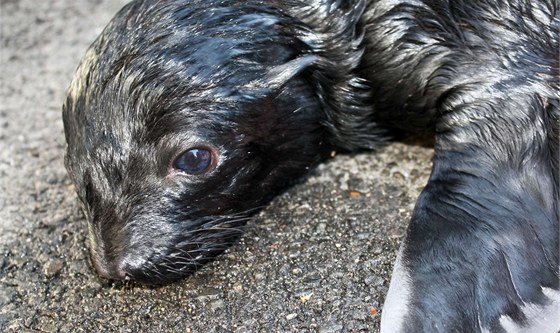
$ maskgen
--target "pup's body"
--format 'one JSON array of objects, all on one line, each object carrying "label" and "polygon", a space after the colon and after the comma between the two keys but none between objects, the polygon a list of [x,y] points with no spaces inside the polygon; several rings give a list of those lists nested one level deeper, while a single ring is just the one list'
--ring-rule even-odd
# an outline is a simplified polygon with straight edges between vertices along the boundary
[{"label": "pup's body", "polygon": [[559,150],[559,9],[556,0],[522,1],[350,1],[318,0],[308,4],[298,1],[175,0],[171,1],[134,1],[120,12],[84,57],[65,103],[64,120],[68,145],[67,165],[85,209],[90,229],[92,260],[101,276],[160,283],[184,277],[227,247],[240,234],[242,225],[254,210],[324,157],[328,150],[374,148],[396,131],[434,131],[436,140],[433,175],[419,199],[398,259],[383,314],[382,329],[387,332],[520,331],[557,332],[560,328],[555,316],[560,310],[558,246]]}]

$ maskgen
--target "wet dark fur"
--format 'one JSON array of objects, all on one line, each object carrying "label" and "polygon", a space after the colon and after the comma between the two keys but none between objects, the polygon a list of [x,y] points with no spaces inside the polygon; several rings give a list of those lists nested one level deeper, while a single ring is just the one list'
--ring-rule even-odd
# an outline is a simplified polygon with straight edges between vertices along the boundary
[{"label": "wet dark fur", "polygon": [[[409,331],[491,327],[499,332],[498,319],[503,313],[523,324],[522,303],[544,304],[540,286],[558,290],[559,106],[558,4],[555,0],[455,1],[281,1],[192,0],[156,1],[133,1],[116,16],[83,59],[64,106],[64,123],[68,146],[66,164],[85,209],[90,230],[92,260],[101,276],[120,279],[127,278],[147,282],[167,282],[184,277],[234,242],[250,214],[326,156],[331,149],[351,150],[375,148],[394,133],[433,132],[436,138],[433,173],[416,206],[402,254],[416,292],[408,313]],[[214,147],[220,153],[216,170],[199,176],[188,176],[172,170],[172,161],[187,148],[202,144]]]}]

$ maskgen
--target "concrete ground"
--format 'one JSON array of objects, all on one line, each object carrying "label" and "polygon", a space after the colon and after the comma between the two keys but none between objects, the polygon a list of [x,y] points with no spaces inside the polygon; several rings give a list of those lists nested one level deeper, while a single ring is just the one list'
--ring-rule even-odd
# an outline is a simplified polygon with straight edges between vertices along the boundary
[{"label": "concrete ground", "polygon": [[64,141],[61,117],[61,106],[67,86],[82,54],[112,16],[126,2],[122,0],[1,0],[0,117],[0,332],[336,332],[376,331],[396,252],[415,201],[429,174],[432,149],[396,142],[378,152],[338,157],[320,166],[303,182],[277,198],[250,223],[249,231],[237,245],[188,279],[165,287],[153,288],[129,284],[115,284],[98,278],[91,268],[85,245],[86,225],[63,165]]}]

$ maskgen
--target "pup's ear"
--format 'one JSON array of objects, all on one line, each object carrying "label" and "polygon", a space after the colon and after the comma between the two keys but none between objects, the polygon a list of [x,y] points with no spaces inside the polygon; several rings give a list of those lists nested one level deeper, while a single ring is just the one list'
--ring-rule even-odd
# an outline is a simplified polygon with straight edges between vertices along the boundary
[{"label": "pup's ear", "polygon": [[293,78],[305,70],[315,66],[319,63],[321,58],[315,55],[303,55],[280,65],[275,66],[269,69],[263,77],[251,82],[246,85],[242,86],[240,90],[246,92],[252,92],[259,91],[265,94],[275,91],[277,91]]},{"label": "pup's ear", "polygon": [[285,84],[291,79],[305,70],[320,62],[320,58],[315,55],[305,55],[299,57],[280,65],[274,67],[269,70],[262,80],[265,85],[271,89],[276,90],[280,88]]}]

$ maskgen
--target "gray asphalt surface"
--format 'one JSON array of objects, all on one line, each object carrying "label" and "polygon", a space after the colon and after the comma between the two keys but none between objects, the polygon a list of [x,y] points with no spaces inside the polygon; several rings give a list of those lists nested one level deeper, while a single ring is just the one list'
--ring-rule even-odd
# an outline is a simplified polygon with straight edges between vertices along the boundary
[{"label": "gray asphalt surface", "polygon": [[165,287],[156,288],[127,284],[114,284],[97,277],[91,269],[85,245],[85,221],[78,208],[77,200],[63,166],[64,140],[61,117],[61,106],[67,86],[82,54],[112,16],[126,2],[121,0],[1,0],[0,115],[0,332],[343,332],[376,331],[396,252],[415,201],[429,174],[432,150],[418,145],[394,143],[378,152],[348,156],[338,156],[317,168],[302,184],[295,186],[277,198],[250,223],[249,231],[237,245],[188,279]]}]

